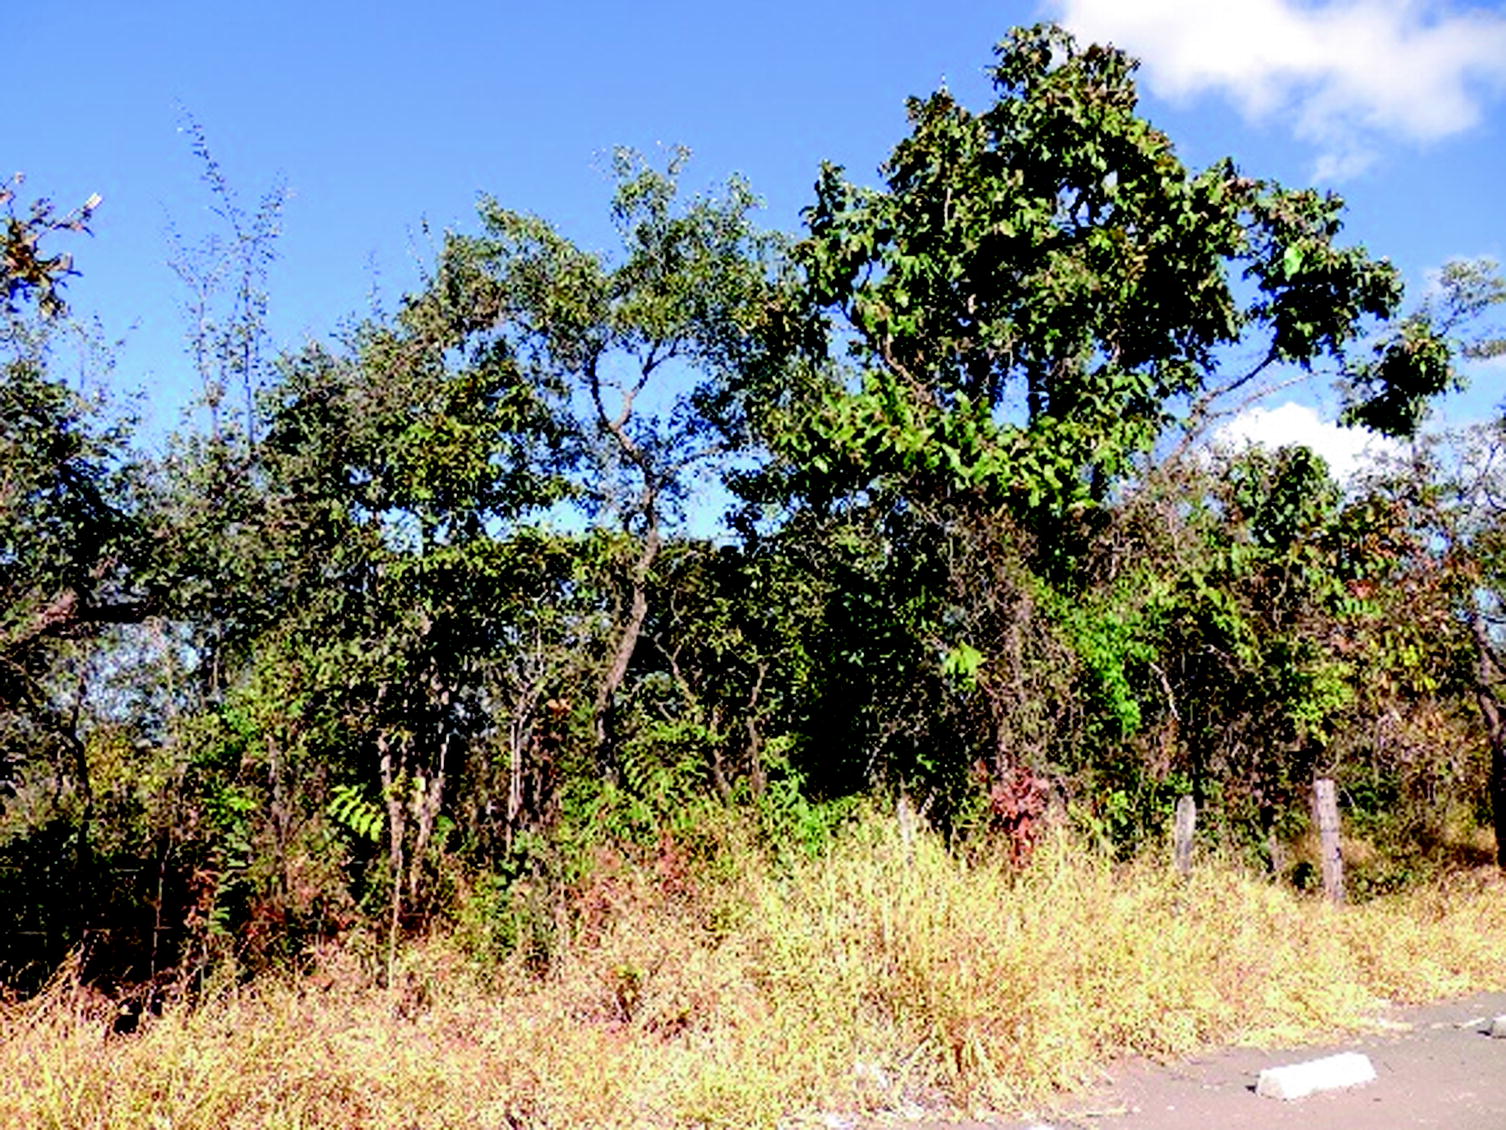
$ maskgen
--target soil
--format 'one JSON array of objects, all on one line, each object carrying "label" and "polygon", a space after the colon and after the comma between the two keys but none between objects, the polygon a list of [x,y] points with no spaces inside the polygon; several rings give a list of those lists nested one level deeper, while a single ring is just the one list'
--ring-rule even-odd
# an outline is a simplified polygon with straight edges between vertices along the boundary
[{"label": "soil", "polygon": [[[1397,1010],[1382,1018],[1384,1032],[1320,1046],[1285,1050],[1230,1049],[1174,1066],[1125,1065],[1107,1087],[1046,1122],[1057,1130],[1208,1130],[1278,1130],[1285,1127],[1320,1127],[1324,1130],[1397,1130],[1416,1127],[1447,1127],[1451,1130],[1506,1130],[1506,1040],[1489,1037],[1490,1019],[1506,1012],[1506,994],[1489,994],[1417,1009]],[[1254,1089],[1261,1069],[1309,1060],[1341,1051],[1359,1051],[1369,1056],[1378,1077],[1374,1082],[1345,1090],[1324,1092],[1291,1102],[1258,1097]]]},{"label": "soil", "polygon": [[[949,1122],[918,1120],[879,1124],[911,1130],[1046,1130],[1277,1130],[1300,1127],[1310,1130],[1398,1130],[1434,1126],[1451,1130],[1506,1130],[1506,1040],[1489,1037],[1490,1021],[1506,1012],[1506,993],[1491,993],[1418,1008],[1392,1009],[1378,1019],[1378,1031],[1336,1042],[1291,1049],[1223,1049],[1169,1066],[1129,1061],[1112,1070],[1104,1084],[1031,1121]],[[1290,1103],[1256,1096],[1255,1087],[1261,1069],[1310,1060],[1342,1051],[1359,1051],[1369,1056],[1378,1077],[1374,1082],[1346,1090],[1323,1092]]]}]

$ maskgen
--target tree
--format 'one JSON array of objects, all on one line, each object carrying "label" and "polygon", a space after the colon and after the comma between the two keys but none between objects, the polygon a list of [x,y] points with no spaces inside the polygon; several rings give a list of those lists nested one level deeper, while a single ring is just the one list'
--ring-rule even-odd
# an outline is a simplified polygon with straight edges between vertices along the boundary
[{"label": "tree", "polygon": [[571,440],[577,496],[586,510],[619,535],[620,557],[612,564],[623,593],[592,705],[599,763],[611,775],[617,702],[648,621],[651,579],[665,544],[699,478],[733,462],[750,445],[749,419],[761,373],[779,364],[761,330],[782,307],[775,270],[778,244],[750,222],[755,199],[744,182],[731,180],[724,196],[678,200],[677,180],[688,154],[678,150],[662,173],[622,150],[615,164],[618,184],[611,211],[622,249],[612,258],[582,250],[542,219],[511,212],[488,200],[481,206],[485,235],[450,239],[436,284],[475,311],[472,333],[496,335],[513,349],[533,386],[551,399],[556,420]]},{"label": "tree", "polygon": [[[336,783],[377,794],[385,811],[392,944],[407,906],[423,908],[426,867],[452,781],[489,721],[482,702],[484,666],[507,645],[518,556],[529,547],[501,536],[519,519],[559,499],[563,483],[550,470],[551,424],[545,407],[505,343],[471,333],[468,321],[437,292],[414,296],[393,324],[363,327],[345,355],[314,347],[283,362],[281,378],[266,391],[254,476],[259,501],[253,534],[266,587],[241,648],[274,691],[273,710],[259,710],[258,730],[272,785],[300,780],[294,764],[321,765]],[[271,816],[287,807],[273,794]]]},{"label": "tree", "polygon": [[[210,150],[206,130],[190,115],[183,126],[221,229],[208,232],[193,246],[174,225],[170,230],[173,252],[169,264],[185,289],[186,342],[201,384],[201,403],[209,417],[211,444],[231,446],[254,444],[258,411],[257,398],[268,376],[269,363],[267,274],[274,260],[281,216],[290,194],[282,184],[274,183],[262,196],[253,212],[245,210],[226,172]],[[241,398],[239,428],[225,429],[222,419],[226,397],[235,394]]]},{"label": "tree", "polygon": [[[106,626],[142,614],[123,572],[131,535],[119,496],[128,476],[119,459],[124,437],[122,431],[98,427],[94,404],[49,374],[49,363],[60,319],[67,311],[58,290],[72,270],[71,255],[45,253],[43,238],[64,231],[83,232],[99,198],[93,197],[73,213],[59,218],[48,200],[37,200],[23,217],[15,212],[15,189],[23,181],[19,175],[0,192],[7,213],[0,239],[0,283],[5,295],[0,310],[0,532],[0,708],[6,716],[6,729],[37,727],[65,740],[81,756],[72,728],[44,721],[53,713],[43,681],[58,641],[96,634]],[[23,756],[27,742],[6,740],[3,757]],[[88,794],[86,767],[78,761],[79,786]]]},{"label": "tree", "polygon": [[[15,916],[0,963],[55,959],[77,940],[97,901],[116,907],[131,900],[104,882],[98,832],[101,800],[91,760],[102,662],[121,626],[139,624],[158,608],[157,594],[147,580],[149,494],[139,461],[131,448],[131,421],[112,411],[101,389],[88,387],[109,364],[86,329],[70,319],[60,289],[75,272],[70,255],[50,248],[53,237],[86,232],[99,197],[61,215],[45,199],[17,212],[18,177],[0,189],[4,218],[0,226],[0,817],[6,822],[5,852],[23,867],[8,868],[5,901]],[[86,377],[75,385],[57,375],[60,360],[80,341]]]},{"label": "tree", "polygon": [[[1341,243],[1342,200],[1249,177],[1227,159],[1195,172],[1180,162],[1169,139],[1138,114],[1133,61],[1111,47],[1081,47],[1059,27],[1016,29],[997,49],[994,104],[975,114],[944,91],[909,104],[911,130],[883,167],[881,187],[861,187],[825,166],[796,256],[809,308],[826,321],[829,356],[845,354],[849,369],[808,412],[804,427],[778,437],[793,487],[816,508],[867,529],[853,561],[869,560],[873,594],[849,653],[849,697],[866,687],[879,714],[901,706],[901,689],[928,685],[957,711],[954,729],[933,706],[914,726],[866,725],[867,764],[880,766],[884,731],[905,731],[920,749],[963,747],[954,757],[986,759],[998,773],[1025,763],[1062,765],[1086,727],[1117,744],[1139,725],[1131,666],[1148,675],[1151,646],[1125,627],[1131,609],[1108,596],[1114,585],[1132,585],[1104,541],[1118,498],[1174,429],[1193,434],[1228,400],[1253,394],[1277,370],[1325,365],[1352,375],[1356,407],[1371,423],[1404,429],[1410,410],[1435,389],[1433,326],[1411,329],[1418,348],[1385,351],[1385,370],[1354,358],[1367,321],[1388,319],[1402,296],[1392,265]],[[1078,688],[1061,718],[1040,719],[1033,688],[1066,681]]]},{"label": "tree", "polygon": [[1340,522],[1342,494],[1322,459],[1300,445],[1269,452],[1257,447],[1223,458],[1211,467],[1164,475],[1131,505],[1155,507],[1162,538],[1184,550],[1164,552],[1154,566],[1159,580],[1144,628],[1164,684],[1146,686],[1145,702],[1156,704],[1155,716],[1171,721],[1185,757],[1172,757],[1173,768],[1187,779],[1199,804],[1219,794],[1229,815],[1249,815],[1269,839],[1277,817],[1300,805],[1313,772],[1331,768],[1329,747],[1338,719],[1353,700],[1356,657],[1348,647]]},{"label": "tree", "polygon": [[[1454,686],[1467,685],[1484,726],[1490,752],[1487,790],[1500,867],[1506,868],[1506,666],[1501,641],[1506,627],[1506,581],[1501,498],[1506,497],[1502,458],[1501,420],[1467,433],[1448,463],[1440,459],[1436,444],[1414,446],[1413,460],[1378,485],[1410,519],[1414,590],[1431,598],[1415,600],[1419,607],[1443,605],[1447,615],[1435,615],[1434,645],[1441,652],[1447,646],[1457,661],[1436,668],[1455,672]],[[1398,400],[1393,390],[1374,391],[1404,356],[1422,354],[1430,388],[1461,388],[1464,378],[1454,363],[1485,360],[1506,354],[1506,336],[1495,319],[1506,300],[1506,285],[1494,260],[1460,261],[1445,264],[1434,290],[1391,336],[1376,345],[1374,362],[1359,378],[1371,391],[1367,420],[1400,419],[1407,428],[1416,429],[1421,415]],[[1459,655],[1468,655],[1468,677],[1458,678]]]},{"label": "tree", "polygon": [[[747,441],[751,378],[765,362],[758,332],[775,288],[771,244],[747,220],[753,198],[735,182],[724,199],[677,200],[674,177],[622,156],[614,214],[625,248],[616,261],[582,252],[542,221],[486,204],[482,237],[450,236],[434,273],[393,318],[369,321],[337,346],[312,346],[261,370],[259,266],[275,208],[240,217],[214,164],[201,152],[233,226],[232,254],[183,271],[196,290],[195,344],[212,410],[230,384],[246,389],[244,427],[210,412],[209,433],[180,440],[164,478],[169,517],[162,525],[164,557],[195,566],[161,574],[188,632],[200,690],[181,738],[208,827],[206,915],[250,940],[256,921],[282,921],[285,934],[316,915],[299,901],[297,874],[338,864],[336,847],[352,851],[354,889],[385,894],[390,953],[407,918],[430,911],[435,853],[461,843],[511,853],[518,833],[557,815],[560,780],[585,777],[575,751],[615,774],[617,752],[639,736],[613,724],[661,582],[655,570],[697,476]],[[221,261],[236,281],[223,317],[213,317]],[[385,863],[362,846],[372,832],[385,837]],[[595,732],[583,744],[572,737],[577,719]],[[332,822],[347,835],[319,841]]]}]

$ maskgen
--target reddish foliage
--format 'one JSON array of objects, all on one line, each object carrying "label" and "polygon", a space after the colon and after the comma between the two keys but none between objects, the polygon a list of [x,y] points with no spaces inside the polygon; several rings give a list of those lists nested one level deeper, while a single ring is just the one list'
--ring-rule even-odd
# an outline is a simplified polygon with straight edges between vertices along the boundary
[{"label": "reddish foliage", "polygon": [[1049,793],[1049,783],[1022,767],[1010,768],[997,778],[990,774],[986,765],[980,762],[977,767],[981,779],[987,788],[991,822],[1007,838],[1012,862],[1018,868],[1028,863],[1044,832]]},{"label": "reddish foliage", "polygon": [[661,831],[654,861],[654,871],[661,893],[674,900],[690,900],[698,893],[692,870],[692,861],[685,847],[670,830],[666,829]]}]

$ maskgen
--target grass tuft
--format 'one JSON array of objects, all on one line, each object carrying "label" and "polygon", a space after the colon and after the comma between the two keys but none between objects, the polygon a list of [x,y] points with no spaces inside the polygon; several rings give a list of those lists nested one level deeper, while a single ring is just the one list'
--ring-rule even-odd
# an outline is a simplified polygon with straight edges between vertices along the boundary
[{"label": "grass tuft", "polygon": [[774,1126],[820,1110],[1022,1111],[1090,1079],[1114,1056],[1174,1057],[1211,1043],[1271,1043],[1315,1038],[1362,1026],[1383,1001],[1414,1002],[1500,986],[1506,979],[1506,892],[1493,872],[1477,872],[1340,911],[1217,862],[1183,882],[1150,860],[1118,866],[1050,837],[1023,873],[985,852],[960,859],[932,835],[901,835],[893,820],[870,814],[841,835],[822,859],[770,858],[734,835],[695,868],[613,863],[579,893],[575,931],[547,974],[525,959],[479,963],[450,936],[410,946],[393,987],[376,987],[347,949],[324,954],[314,975],[226,988],[193,1008],[172,1008],[128,1038],[106,1038],[110,1007],[63,972],[39,998],[0,1006],[0,1125],[126,1130],[343,1127]]}]

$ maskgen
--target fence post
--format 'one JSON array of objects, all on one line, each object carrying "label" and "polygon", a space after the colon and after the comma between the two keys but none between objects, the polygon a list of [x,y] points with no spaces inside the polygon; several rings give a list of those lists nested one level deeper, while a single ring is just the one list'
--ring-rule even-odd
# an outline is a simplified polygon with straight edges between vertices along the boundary
[{"label": "fence post", "polygon": [[1174,839],[1174,861],[1177,872],[1184,878],[1190,875],[1193,843],[1196,824],[1196,804],[1192,796],[1186,795],[1179,798],[1175,812]]},{"label": "fence post", "polygon": [[1316,821],[1319,833],[1322,877],[1325,896],[1336,906],[1346,902],[1343,874],[1343,864],[1340,839],[1340,826],[1335,783],[1331,778],[1320,778],[1314,781],[1314,804]]},{"label": "fence post", "polygon": [[896,804],[896,816],[902,845],[908,859],[913,860],[915,838],[919,821],[918,816],[910,802],[907,794],[901,793]]}]

